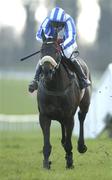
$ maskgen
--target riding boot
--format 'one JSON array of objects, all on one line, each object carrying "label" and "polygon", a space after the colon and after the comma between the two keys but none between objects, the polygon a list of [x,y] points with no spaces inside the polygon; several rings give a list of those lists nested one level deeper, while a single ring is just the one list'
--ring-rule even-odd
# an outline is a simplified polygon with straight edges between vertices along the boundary
[{"label": "riding boot", "polygon": [[38,62],[36,67],[36,71],[34,76],[34,80],[29,84],[29,89],[28,89],[30,93],[32,93],[36,90],[38,89],[38,84],[39,78],[41,71],[41,67],[39,62]]},{"label": "riding boot", "polygon": [[81,89],[83,89],[89,86],[91,83],[89,79],[87,79],[86,75],[85,75],[83,70],[80,64],[76,58],[74,61],[72,60],[74,71],[76,74],[79,81],[80,90]]}]

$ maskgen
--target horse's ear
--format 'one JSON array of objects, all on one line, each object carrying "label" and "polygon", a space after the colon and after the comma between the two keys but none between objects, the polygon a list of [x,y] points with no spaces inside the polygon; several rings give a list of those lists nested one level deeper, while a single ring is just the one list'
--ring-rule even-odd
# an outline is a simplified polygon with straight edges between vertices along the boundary
[{"label": "horse's ear", "polygon": [[46,41],[46,37],[43,29],[42,30],[42,34],[41,34],[43,42]]}]

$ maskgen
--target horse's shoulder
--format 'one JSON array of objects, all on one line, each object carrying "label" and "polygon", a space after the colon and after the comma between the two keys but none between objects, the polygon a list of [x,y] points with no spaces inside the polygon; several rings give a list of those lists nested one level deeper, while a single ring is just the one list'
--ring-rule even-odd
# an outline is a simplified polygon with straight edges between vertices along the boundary
[{"label": "horse's shoulder", "polygon": [[65,62],[66,61],[61,61],[62,66],[63,68],[66,72],[69,78],[69,79],[73,79],[74,78],[74,74],[72,70],[71,72],[71,70]]},{"label": "horse's shoulder", "polygon": [[[71,82],[74,82],[74,85],[78,87],[79,87],[79,84],[77,76],[75,72],[73,72],[68,63],[67,65],[65,61],[64,61],[60,63],[62,64],[62,65],[65,70],[66,71]],[[68,60],[68,62],[69,62],[69,61]]]},{"label": "horse's shoulder", "polygon": [[85,74],[90,74],[89,69],[85,60],[78,56],[77,59],[83,70],[84,70]]}]

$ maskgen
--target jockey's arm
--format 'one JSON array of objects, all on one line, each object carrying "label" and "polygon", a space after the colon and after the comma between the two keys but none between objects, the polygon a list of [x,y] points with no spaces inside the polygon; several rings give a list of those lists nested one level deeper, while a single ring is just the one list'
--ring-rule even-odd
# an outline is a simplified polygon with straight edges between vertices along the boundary
[{"label": "jockey's arm", "polygon": [[46,18],[41,25],[39,29],[36,34],[36,39],[40,41],[42,41],[42,35],[41,37],[42,33],[42,29],[44,32],[46,37],[50,37],[49,36],[51,29],[49,25],[50,22],[48,18]]},{"label": "jockey's arm", "polygon": [[75,24],[73,20],[74,19],[69,18],[66,23],[65,30],[65,41],[64,41],[62,46],[63,48],[64,49],[65,49],[75,42],[76,38],[76,31]]},{"label": "jockey's arm", "polygon": [[58,38],[57,41],[57,43],[61,45],[63,43],[63,39],[62,38]]}]

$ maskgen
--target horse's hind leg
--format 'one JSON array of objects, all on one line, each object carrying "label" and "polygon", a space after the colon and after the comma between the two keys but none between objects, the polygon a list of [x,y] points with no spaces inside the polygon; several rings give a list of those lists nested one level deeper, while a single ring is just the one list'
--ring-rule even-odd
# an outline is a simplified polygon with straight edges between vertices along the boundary
[{"label": "horse's hind leg", "polygon": [[43,152],[44,158],[43,163],[43,167],[47,169],[50,169],[51,162],[49,161],[49,157],[51,153],[51,147],[52,149],[50,142],[50,130],[51,120],[46,117],[47,116],[40,115],[39,119],[41,128],[42,128],[43,135],[44,141]]},{"label": "horse's hind leg", "polygon": [[84,121],[89,108],[90,102],[90,93],[88,89],[87,88],[84,96],[80,103],[80,107],[79,105],[80,109],[80,112],[79,110],[78,115],[80,127],[79,137],[78,142],[78,151],[81,153],[85,153],[87,150],[87,148],[84,142]]},{"label": "horse's hind leg", "polygon": [[79,108],[80,106],[80,112],[79,110],[78,115],[80,127],[80,129],[78,143],[78,151],[81,153],[85,153],[87,150],[87,148],[84,142],[84,121],[89,108],[90,103],[91,91],[90,87],[89,86],[86,90],[85,88],[85,93],[80,103]]},{"label": "horse's hind leg", "polygon": [[80,126],[79,136],[78,143],[78,151],[81,153],[85,153],[87,150],[87,148],[84,142],[84,122],[86,115],[86,113],[80,111],[79,110],[78,115]]}]

